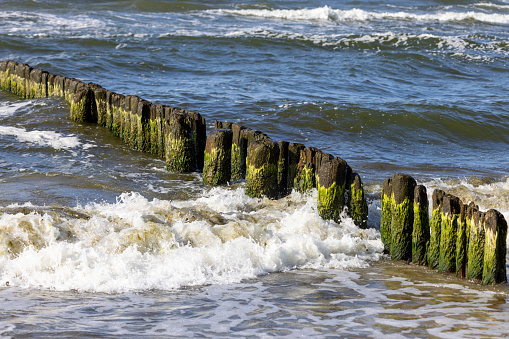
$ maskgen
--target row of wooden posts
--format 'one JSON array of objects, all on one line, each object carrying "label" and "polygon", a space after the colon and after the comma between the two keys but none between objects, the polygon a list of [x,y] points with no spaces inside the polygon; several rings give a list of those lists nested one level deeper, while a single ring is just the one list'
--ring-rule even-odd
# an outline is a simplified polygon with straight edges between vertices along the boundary
[{"label": "row of wooden posts", "polygon": [[395,174],[384,182],[381,200],[382,215],[380,229],[385,251],[395,260],[406,260],[417,264],[426,265],[441,272],[451,272],[462,278],[479,280],[484,284],[494,284],[506,281],[507,223],[503,215],[494,209],[482,213],[474,203],[464,204],[459,198],[439,190],[434,190],[432,197],[432,211],[430,219],[428,198],[426,188],[421,185],[417,185],[415,180],[407,175]]},{"label": "row of wooden posts", "polygon": [[165,158],[168,170],[173,172],[184,173],[203,170],[203,182],[210,185],[219,185],[242,179],[246,180],[246,194],[253,197],[265,196],[271,199],[277,199],[290,194],[293,188],[305,193],[315,186],[318,190],[318,211],[323,218],[339,221],[341,214],[345,209],[359,227],[367,227],[368,208],[361,179],[344,160],[303,144],[274,141],[265,134],[239,125],[225,122],[215,122],[215,129],[207,135],[205,119],[198,113],[164,105],[156,105],[136,96],[118,94],[105,89],[99,85],[51,74],[46,71],[11,61],[0,61],[0,89],[12,92],[23,98],[62,97],[70,104],[70,119],[79,122],[95,123],[107,128],[133,148]]},{"label": "row of wooden posts", "polygon": [[[220,185],[245,178],[245,194],[254,197],[283,198],[294,189],[303,193],[317,187],[318,193],[317,209],[322,218],[339,222],[341,213],[345,210],[359,227],[367,228],[368,207],[361,179],[343,159],[302,144],[283,141],[274,141],[265,134],[233,123],[216,121],[214,130],[207,134],[205,120],[199,113],[163,105],[156,105],[136,96],[118,94],[105,89],[99,85],[51,74],[46,71],[11,61],[0,61],[0,89],[12,92],[23,98],[61,97],[70,104],[70,119],[79,122],[95,123],[105,127],[131,147],[164,158],[169,171],[181,173],[203,170],[203,182],[209,185]],[[485,285],[506,281],[505,263],[507,224],[502,214],[494,210],[483,213],[472,203],[466,206],[457,198],[438,190],[433,193],[433,209],[430,221],[426,188],[409,176],[396,174],[384,182],[382,194],[382,213],[380,229],[385,250],[394,260],[405,260],[427,265],[442,272],[450,271],[469,279],[480,279]]]}]

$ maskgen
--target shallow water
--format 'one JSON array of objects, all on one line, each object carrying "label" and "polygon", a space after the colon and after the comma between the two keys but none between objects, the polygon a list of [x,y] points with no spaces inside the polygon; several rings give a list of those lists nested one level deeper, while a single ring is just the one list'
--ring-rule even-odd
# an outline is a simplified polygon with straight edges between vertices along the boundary
[{"label": "shallow water", "polygon": [[370,204],[369,230],[359,230],[346,216],[339,225],[319,218],[316,209],[316,191],[306,196],[295,193],[279,201],[247,198],[240,181],[221,188],[204,187],[199,173],[181,175],[167,172],[163,160],[131,150],[101,127],[69,121],[67,105],[59,99],[20,100],[10,93],[0,92],[0,277],[2,306],[0,332],[5,336],[26,337],[73,336],[245,336],[444,337],[508,337],[508,284],[486,287],[411,265],[387,261],[382,254],[379,228],[381,184],[394,172],[407,172],[427,187],[429,196],[436,187],[478,204],[483,211],[493,207],[509,218],[508,136],[509,4],[505,1],[338,2],[302,1],[126,1],[106,2],[91,1],[0,1],[0,59],[27,63],[51,73],[97,83],[110,90],[200,112],[211,129],[214,119],[233,121],[264,132],[274,139],[304,143],[345,159],[365,182]]}]

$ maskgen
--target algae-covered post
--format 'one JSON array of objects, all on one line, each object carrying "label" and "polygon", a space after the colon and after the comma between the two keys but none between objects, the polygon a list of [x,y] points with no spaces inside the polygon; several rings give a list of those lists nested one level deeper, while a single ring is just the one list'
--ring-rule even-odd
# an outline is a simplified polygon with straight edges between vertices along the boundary
[{"label": "algae-covered post", "polygon": [[278,141],[279,152],[278,169],[278,183],[279,197],[283,197],[288,195],[288,151],[289,143],[285,141]]},{"label": "algae-covered post", "polygon": [[456,239],[456,274],[458,277],[465,278],[466,276],[467,254],[467,237],[465,217],[466,209],[466,205],[462,203],[460,205],[460,216],[458,221],[458,225]]},{"label": "algae-covered post", "polygon": [[325,154],[322,158],[320,169],[317,176],[318,178],[317,184],[318,194],[318,214],[324,219],[339,222],[341,213],[345,205],[345,192],[347,177],[347,164],[344,160],[328,154]]},{"label": "algae-covered post", "polygon": [[413,206],[414,198],[414,192],[416,184],[415,180],[411,176],[400,174],[393,174],[391,179],[392,185],[392,195],[391,202],[392,206],[391,241],[390,253],[393,260],[406,260],[411,259],[412,253],[412,233],[414,214]]},{"label": "algae-covered post", "polygon": [[297,173],[294,179],[294,188],[298,191],[303,193],[308,191],[315,187],[316,187],[315,166],[315,154],[320,151],[313,147],[308,147],[300,151],[300,155],[299,162],[297,166]]},{"label": "algae-covered post", "polygon": [[485,213],[485,239],[482,280],[483,284],[495,284],[507,281],[506,264],[506,258],[507,246],[506,242],[507,234],[507,223],[503,215],[495,210],[491,209]]},{"label": "algae-covered post", "polygon": [[440,247],[438,271],[441,272],[456,272],[456,246],[458,225],[461,221],[461,205],[462,203],[460,199],[451,195],[445,195],[443,199],[441,215],[441,224]]},{"label": "algae-covered post", "polygon": [[287,188],[287,192],[290,193],[294,187],[294,182],[297,175],[297,168],[299,163],[301,151],[306,148],[303,144],[297,143],[289,143],[288,148],[288,169]]},{"label": "algae-covered post", "polygon": [[414,197],[414,219],[412,237],[412,262],[424,265],[426,264],[426,254],[430,236],[429,219],[429,206],[426,188],[422,185],[415,186]]},{"label": "algae-covered post", "polygon": [[203,180],[204,184],[217,185],[225,184],[231,180],[231,149],[233,132],[230,130],[222,129],[218,129],[208,133],[205,150],[205,156],[203,172]]},{"label": "algae-covered post", "polygon": [[381,219],[380,226],[381,240],[384,246],[384,252],[388,254],[390,253],[391,237],[391,233],[392,213],[393,209],[392,204],[392,180],[393,179],[389,178],[384,180],[383,186],[381,194]]},{"label": "algae-covered post", "polygon": [[279,148],[277,143],[269,139],[263,139],[265,140],[255,141],[250,144],[248,148],[246,182],[246,194],[252,197],[260,197],[265,196],[271,199],[277,199],[279,195],[277,177],[278,179],[278,170]]},{"label": "algae-covered post", "polygon": [[367,225],[368,213],[368,205],[365,196],[364,187],[361,180],[359,173],[353,173],[350,177],[350,182],[348,196],[348,208],[349,214],[354,221],[355,224],[359,227],[365,229],[369,226]]},{"label": "algae-covered post", "polygon": [[427,257],[428,265],[431,269],[437,269],[439,264],[440,250],[441,229],[442,219],[442,206],[445,192],[441,190],[434,190],[432,196],[432,214],[430,222],[430,239],[428,247],[428,253]]},{"label": "algae-covered post", "polygon": [[97,120],[97,111],[95,99],[94,95],[94,91],[88,86],[80,86],[77,90],[71,103],[70,112],[70,116],[71,120],[78,122],[82,122],[95,123]]},{"label": "algae-covered post", "polygon": [[182,173],[186,173],[191,172],[193,162],[192,157],[191,134],[191,128],[187,122],[187,117],[185,114],[178,112],[172,112],[166,123],[166,142],[165,146],[166,152],[166,161],[168,170],[173,172]]},{"label": "algae-covered post", "polygon": [[471,202],[468,206],[466,216],[466,231],[468,235],[467,256],[467,279],[476,279],[481,280],[482,278],[484,255],[485,237],[485,228],[484,223],[485,217],[484,213],[480,212],[478,206]]}]

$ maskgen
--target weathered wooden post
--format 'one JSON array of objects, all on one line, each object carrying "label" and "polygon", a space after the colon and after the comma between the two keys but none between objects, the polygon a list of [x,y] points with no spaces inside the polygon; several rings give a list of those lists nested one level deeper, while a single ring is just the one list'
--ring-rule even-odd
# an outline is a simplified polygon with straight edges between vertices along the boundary
[{"label": "weathered wooden post", "polygon": [[412,236],[412,262],[423,265],[427,265],[427,256],[426,258],[427,249],[430,237],[429,214],[429,206],[426,188],[422,185],[415,186],[414,197],[414,220]]},{"label": "weathered wooden post", "polygon": [[413,206],[414,196],[414,192],[416,184],[415,180],[411,176],[400,174],[393,174],[392,178],[392,197],[391,202],[393,207],[391,227],[391,245],[390,252],[392,260],[407,260],[412,258],[412,231],[414,220]]},{"label": "weathered wooden post", "polygon": [[279,198],[283,197],[289,194],[288,189],[288,151],[289,143],[285,141],[278,141],[279,152],[278,169],[278,182]]},{"label": "weathered wooden post", "polygon": [[205,120],[199,113],[191,111],[185,111],[188,117],[189,124],[191,128],[191,136],[192,158],[192,170],[202,170],[204,166],[204,154],[206,143],[207,136],[206,129],[206,124]]},{"label": "weathered wooden post", "polygon": [[364,187],[360,177],[357,173],[353,173],[349,181],[350,182],[348,196],[348,211],[355,224],[362,229],[366,229],[368,226],[367,222],[368,218],[368,207],[367,202],[365,196]]},{"label": "weathered wooden post", "polygon": [[246,128],[240,125],[236,124],[232,124],[231,129],[233,133],[232,141],[231,160],[231,180],[234,181],[244,179],[246,174],[246,166],[247,150],[248,146],[247,139],[244,134]]},{"label": "weathered wooden post", "polygon": [[507,239],[507,223],[503,215],[495,210],[491,209],[485,213],[485,235],[484,258],[483,267],[482,282],[484,285],[491,284],[495,284],[507,281],[505,258],[507,250],[506,237]]},{"label": "weathered wooden post", "polygon": [[442,219],[441,225],[440,248],[438,271],[441,272],[455,272],[456,268],[456,246],[458,225],[461,221],[461,205],[462,203],[460,199],[454,196],[449,195],[445,195],[443,199],[441,220]]},{"label": "weathered wooden post", "polygon": [[104,88],[97,84],[90,83],[89,86],[94,92],[95,103],[97,111],[97,124],[103,127],[107,126],[106,125],[107,103],[106,96],[107,92]]},{"label": "weathered wooden post", "polygon": [[481,280],[482,278],[484,256],[485,236],[485,227],[484,225],[485,217],[484,213],[480,212],[478,206],[471,202],[468,206],[466,216],[466,221],[468,236],[467,263],[467,279],[477,279]]},{"label": "weathered wooden post", "polygon": [[70,112],[70,116],[73,121],[80,122],[84,122],[95,123],[97,120],[97,110],[95,102],[94,91],[90,87],[86,86],[80,86],[77,90],[71,103]]},{"label": "weathered wooden post", "polygon": [[318,180],[317,184],[318,194],[318,212],[321,217],[326,220],[334,220],[335,222],[339,222],[341,213],[345,205],[345,193],[347,177],[347,163],[342,159],[330,155],[322,157],[321,165],[318,174]]},{"label": "weathered wooden post", "polygon": [[48,72],[44,71],[40,69],[32,69],[30,73],[30,77],[27,83],[27,98],[44,98],[48,96],[48,88],[47,84],[48,78]]},{"label": "weathered wooden post", "polygon": [[380,227],[381,239],[384,246],[384,252],[388,254],[390,253],[391,239],[391,233],[392,213],[393,209],[392,202],[392,180],[393,179],[389,178],[384,180],[383,186],[381,194],[381,220]]},{"label": "weathered wooden post", "polygon": [[231,130],[223,129],[218,129],[208,133],[205,151],[203,174],[203,183],[211,185],[219,185],[228,183],[231,179],[231,149],[233,133]]},{"label": "weathered wooden post", "polygon": [[430,239],[428,247],[428,253],[427,257],[428,261],[428,266],[432,269],[437,269],[439,264],[440,250],[441,229],[442,221],[442,208],[445,192],[441,190],[434,190],[432,196],[432,216],[430,222]]},{"label": "weathered wooden post", "polygon": [[305,149],[305,145],[298,143],[289,143],[288,148],[288,165],[287,192],[290,194],[294,186],[295,179],[297,175],[297,168],[299,163],[301,151]]},{"label": "weathered wooden post", "polygon": [[259,197],[266,196],[270,199],[277,199],[278,195],[278,184],[277,180],[279,153],[279,148],[277,143],[269,139],[264,139],[259,141],[255,141],[250,144],[248,148],[246,180],[246,195],[253,197]]},{"label": "weathered wooden post", "polygon": [[193,149],[191,139],[192,130],[188,123],[187,115],[179,112],[172,112],[166,125],[166,143],[165,147],[166,151],[166,161],[168,170],[173,172],[182,173],[189,173],[193,168],[193,164],[192,153]]},{"label": "weathered wooden post", "polygon": [[465,218],[466,208],[465,204],[461,203],[460,206],[460,216],[458,220],[457,228],[456,241],[456,275],[461,278],[466,278],[467,254],[467,238],[466,225]]},{"label": "weathered wooden post", "polygon": [[320,151],[313,147],[309,147],[300,151],[300,157],[299,162],[297,166],[297,173],[294,180],[294,188],[298,191],[302,193],[306,192],[317,186],[316,185],[315,158],[314,160],[315,154]]}]

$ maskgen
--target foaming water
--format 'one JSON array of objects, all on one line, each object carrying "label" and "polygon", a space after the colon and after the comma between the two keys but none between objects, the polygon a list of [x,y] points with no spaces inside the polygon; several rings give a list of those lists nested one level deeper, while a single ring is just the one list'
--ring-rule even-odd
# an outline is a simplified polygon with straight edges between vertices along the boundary
[{"label": "foaming water", "polygon": [[233,190],[216,188],[197,199],[171,202],[155,199],[150,201],[138,194],[123,194],[115,204],[92,204],[64,211],[14,205],[7,208],[1,215],[1,266],[3,270],[0,284],[28,288],[41,288],[62,291],[115,292],[157,289],[166,290],[188,286],[232,283],[270,273],[302,268],[337,268],[367,267],[367,262],[380,259],[382,248],[379,235],[374,229],[362,230],[357,228],[351,219],[344,217],[340,225],[320,219],[316,210],[316,195],[305,196],[295,193],[284,199],[275,201],[247,198],[240,188]]}]

